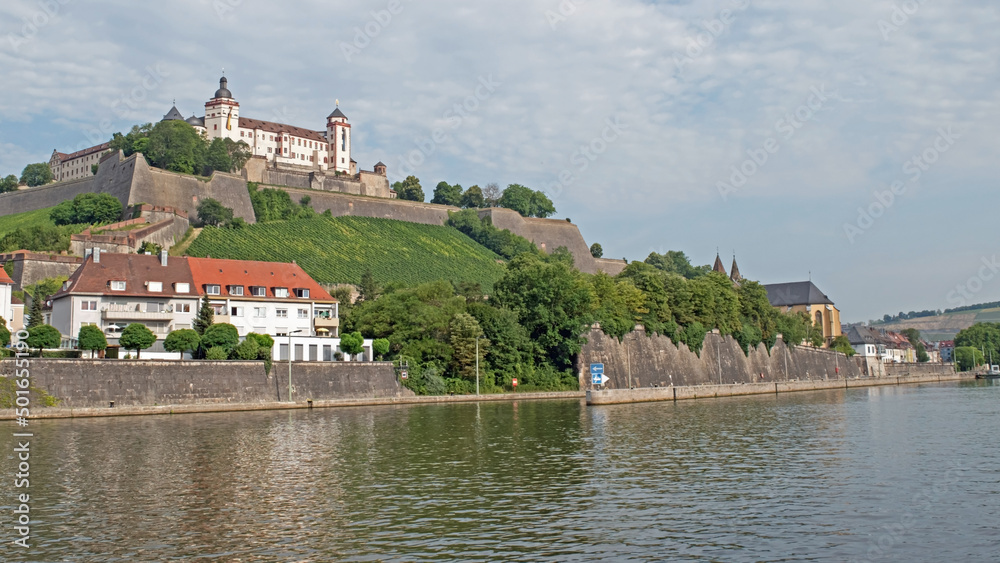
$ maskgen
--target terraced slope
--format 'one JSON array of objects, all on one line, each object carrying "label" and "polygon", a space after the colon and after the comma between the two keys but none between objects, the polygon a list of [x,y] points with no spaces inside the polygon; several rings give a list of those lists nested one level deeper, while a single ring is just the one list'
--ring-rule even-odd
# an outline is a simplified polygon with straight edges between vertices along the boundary
[{"label": "terraced slope", "polygon": [[345,283],[358,284],[365,270],[369,268],[380,285],[395,282],[411,285],[436,280],[480,283],[486,291],[503,275],[504,269],[499,256],[452,228],[384,219],[352,216],[334,217],[317,216],[313,218],[260,223],[239,229],[205,228],[185,253],[190,256],[234,259],[296,262],[319,283]]}]

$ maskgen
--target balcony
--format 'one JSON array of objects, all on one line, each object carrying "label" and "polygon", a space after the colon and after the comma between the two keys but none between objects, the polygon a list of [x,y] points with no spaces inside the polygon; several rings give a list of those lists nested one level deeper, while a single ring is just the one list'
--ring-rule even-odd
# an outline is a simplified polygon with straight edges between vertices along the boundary
[{"label": "balcony", "polygon": [[134,306],[113,306],[102,309],[101,314],[103,320],[112,321],[144,320],[149,321],[169,321],[173,319],[173,310],[170,306],[162,310],[147,310],[138,304]]},{"label": "balcony", "polygon": [[339,318],[316,317],[314,318],[313,329],[319,335],[334,335],[338,333],[339,322]]}]

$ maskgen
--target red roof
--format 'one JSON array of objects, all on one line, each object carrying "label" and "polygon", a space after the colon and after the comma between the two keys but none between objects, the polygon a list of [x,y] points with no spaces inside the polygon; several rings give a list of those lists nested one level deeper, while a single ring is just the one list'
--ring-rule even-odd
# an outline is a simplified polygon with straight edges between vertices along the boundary
[{"label": "red roof", "polygon": [[14,285],[14,281],[10,278],[6,271],[0,268],[0,284]]},{"label": "red roof", "polygon": [[60,162],[63,162],[105,150],[110,149],[110,141],[102,144],[91,147],[66,155],[56,152],[60,157]]},{"label": "red roof", "polygon": [[205,285],[220,285],[220,297],[230,296],[229,290],[230,286],[238,286],[243,288],[243,297],[251,297],[250,287],[265,287],[265,297],[275,299],[274,292],[275,288],[286,288],[289,293],[288,300],[296,300],[294,289],[309,289],[309,300],[335,302],[333,297],[316,282],[299,266],[293,263],[264,262],[191,257],[187,259],[195,285],[195,289],[199,295],[205,294]]},{"label": "red roof", "polygon": [[[168,257],[167,267],[162,266],[159,256],[140,254],[117,254],[100,252],[100,262],[95,263],[92,256],[87,258],[83,265],[68,279],[68,289],[58,291],[52,298],[60,297],[68,293],[103,294],[139,297],[154,297],[193,296],[197,295],[185,257]],[[125,291],[111,291],[110,281],[126,281]],[[162,282],[162,292],[149,292],[146,282]],[[187,293],[177,293],[174,285],[178,283],[188,283],[191,290]]]},{"label": "red roof", "polygon": [[261,130],[274,133],[285,132],[292,136],[317,141],[325,144],[327,141],[323,133],[299,127],[249,118],[239,117],[239,127],[246,129]]}]

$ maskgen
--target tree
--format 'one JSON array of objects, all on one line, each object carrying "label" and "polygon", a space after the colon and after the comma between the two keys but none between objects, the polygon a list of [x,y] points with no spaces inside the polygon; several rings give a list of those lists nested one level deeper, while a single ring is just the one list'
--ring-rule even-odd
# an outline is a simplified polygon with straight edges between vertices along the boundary
[{"label": "tree", "polygon": [[25,328],[29,329],[39,326],[43,324],[43,320],[42,303],[45,299],[41,292],[37,292],[31,297],[30,301],[28,317]]},{"label": "tree", "polygon": [[54,177],[53,173],[48,163],[34,163],[26,166],[22,172],[20,179],[20,183],[32,187],[43,185],[53,181]]},{"label": "tree", "polygon": [[207,295],[204,295],[198,313],[193,323],[193,329],[200,335],[204,335],[205,331],[214,324],[214,310]]},{"label": "tree", "polygon": [[7,320],[1,317],[0,318],[0,348],[4,348],[10,344],[11,340],[11,333],[7,325]]},{"label": "tree", "polygon": [[193,353],[200,348],[201,336],[194,329],[179,329],[173,331],[168,334],[165,340],[164,345],[165,350],[172,352],[178,352],[182,361],[185,352],[189,351]]},{"label": "tree", "polygon": [[534,191],[530,199],[530,216],[541,218],[546,218],[554,214],[556,210],[552,201],[543,191]]},{"label": "tree", "polygon": [[127,157],[137,152],[144,154],[148,152],[149,142],[149,134],[153,126],[150,122],[142,125],[134,125],[127,134],[115,133],[110,142],[110,149],[113,151],[121,151],[125,157]]},{"label": "tree", "polygon": [[708,265],[698,266],[699,267],[692,266],[686,254],[681,251],[669,251],[664,254],[660,254],[653,252],[646,258],[644,262],[666,272],[678,274],[688,279],[693,279],[707,273],[712,270]]},{"label": "tree", "polygon": [[523,216],[528,217],[532,216],[532,198],[534,193],[531,189],[519,184],[510,184],[503,192],[497,203],[499,207],[510,209],[517,212]]},{"label": "tree", "polygon": [[960,371],[967,371],[975,368],[985,363],[985,359],[980,349],[969,346],[961,346],[954,349],[955,357]]},{"label": "tree", "polygon": [[153,165],[162,169],[188,174],[194,174],[202,171],[206,161],[206,142],[190,124],[179,120],[158,121],[152,128],[149,134],[147,156]]},{"label": "tree", "polygon": [[776,332],[782,334],[784,343],[789,347],[799,345],[806,339],[809,329],[812,325],[811,318],[804,312],[800,311],[796,313],[779,313],[775,318]]},{"label": "tree", "polygon": [[91,165],[91,169],[92,175],[96,175],[99,169],[99,163],[95,163]]},{"label": "tree", "polygon": [[234,325],[227,323],[216,323],[207,328],[201,338],[201,344],[202,348],[209,349],[217,347],[225,350],[229,355],[239,343],[239,334],[237,329]]},{"label": "tree", "polygon": [[60,332],[53,326],[44,324],[28,328],[29,337],[24,341],[31,348],[37,348],[40,356],[43,348],[58,348],[62,339]]},{"label": "tree", "polygon": [[[460,313],[454,316],[450,324],[450,343],[453,349],[452,366],[454,373],[470,381],[475,381],[476,371],[477,360],[481,363],[489,347],[489,341],[482,338],[483,332],[477,320],[467,313]],[[479,337],[478,344],[479,357],[477,358],[477,337]]]},{"label": "tree", "polygon": [[140,358],[140,350],[149,348],[155,343],[157,339],[154,333],[144,325],[140,323],[130,323],[122,332],[119,339],[119,344],[127,350],[136,350],[136,359]]},{"label": "tree", "polygon": [[18,189],[19,182],[17,177],[13,175],[8,175],[0,180],[0,193],[5,193],[15,191]]},{"label": "tree", "polygon": [[373,351],[377,356],[380,361],[383,360],[384,356],[388,354],[390,350],[390,343],[388,339],[384,338],[379,338],[374,340],[372,345]]},{"label": "tree", "polygon": [[434,196],[430,203],[456,206],[460,206],[462,197],[462,190],[460,185],[450,185],[446,182],[442,181],[436,187],[434,191]]},{"label": "tree", "polygon": [[496,207],[502,195],[502,191],[497,183],[490,183],[482,190],[484,201],[484,207]]},{"label": "tree", "polygon": [[235,346],[230,354],[231,359],[243,360],[246,361],[258,359],[260,347],[258,341],[254,338],[249,337]]},{"label": "tree", "polygon": [[359,332],[355,331],[341,336],[339,348],[348,358],[352,357],[363,352],[363,335]]},{"label": "tree", "polygon": [[221,137],[217,137],[211,141],[206,152],[206,165],[205,175],[209,175],[213,171],[218,171],[229,172],[233,166],[232,160],[226,145],[225,141],[230,139]]},{"label": "tree", "polygon": [[234,215],[233,210],[224,206],[218,201],[212,198],[205,198],[198,206],[197,210],[199,221],[205,225],[217,226],[226,224],[232,221]]},{"label": "tree", "polygon": [[62,202],[50,211],[50,219],[57,225],[110,223],[120,220],[123,209],[122,203],[115,197],[109,194],[99,193],[85,193],[77,196],[72,200]]},{"label": "tree", "polygon": [[227,360],[229,356],[228,352],[224,348],[218,347],[212,347],[207,350],[205,354],[205,359],[210,360]]},{"label": "tree", "polygon": [[411,175],[401,182],[397,182],[393,184],[392,188],[397,192],[397,199],[423,202],[425,197],[424,193],[419,183],[419,179]]},{"label": "tree", "polygon": [[851,345],[847,336],[842,334],[835,337],[833,340],[831,348],[836,351],[843,353],[849,357],[853,356],[857,353]]},{"label": "tree", "polygon": [[370,301],[376,299],[380,292],[380,288],[373,275],[370,269],[366,269],[362,275],[358,289],[359,293],[358,302]]},{"label": "tree", "polygon": [[603,250],[602,246],[598,243],[591,244],[590,251],[594,258],[601,258],[603,255]]},{"label": "tree", "polygon": [[97,351],[106,349],[108,344],[105,336],[102,330],[98,327],[94,325],[85,325],[80,328],[78,335],[78,348],[91,351],[91,357],[93,358],[96,350]]},{"label": "tree", "polygon": [[459,205],[464,208],[481,208],[486,206],[482,189],[477,185],[473,185],[463,193],[459,202]]}]

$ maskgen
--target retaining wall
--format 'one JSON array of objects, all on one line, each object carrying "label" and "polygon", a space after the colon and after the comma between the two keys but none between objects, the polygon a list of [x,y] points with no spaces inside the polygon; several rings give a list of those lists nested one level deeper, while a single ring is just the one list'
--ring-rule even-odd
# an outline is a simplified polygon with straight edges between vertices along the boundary
[{"label": "retaining wall", "polygon": [[[274,363],[270,376],[266,374],[263,362],[206,361],[104,360],[33,359],[28,366],[32,385],[59,399],[61,408],[105,408],[114,400],[116,406],[138,406],[204,404],[251,404],[288,400],[288,363]],[[413,395],[398,383],[391,362],[353,362],[325,363],[293,362],[292,367],[293,397],[296,401],[400,397]],[[0,373],[8,377],[14,374],[14,360],[7,359],[0,362]]]}]

